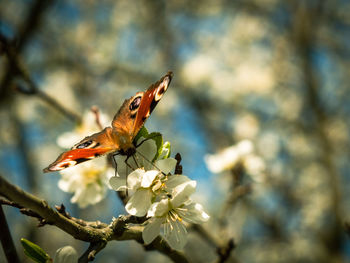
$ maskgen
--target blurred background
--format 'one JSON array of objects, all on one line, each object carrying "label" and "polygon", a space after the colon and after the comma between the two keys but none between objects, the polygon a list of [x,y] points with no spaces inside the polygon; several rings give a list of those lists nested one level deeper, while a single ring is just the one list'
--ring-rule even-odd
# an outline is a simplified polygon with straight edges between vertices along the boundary
[{"label": "blurred background", "polygon": [[[151,1],[33,0],[0,0],[0,117],[0,172],[7,180],[48,201],[50,205],[64,203],[71,215],[87,220],[99,220],[109,223],[112,217],[126,212],[114,192],[110,191],[105,199],[98,204],[82,209],[69,201],[72,195],[57,188],[59,174],[43,174],[42,169],[52,162],[62,150],[55,142],[60,134],[76,129],[79,118],[94,104],[111,119],[125,99],[146,88],[170,70],[174,72],[173,83],[145,125],[149,131],[159,131],[172,145],[173,154],[181,152],[185,174],[198,182],[195,200],[203,205],[212,218],[204,227],[224,243],[232,237],[237,245],[227,262],[350,262],[350,244],[345,225],[350,218],[349,136],[350,92],[350,1],[304,1],[258,0]],[[19,240],[24,237],[38,244],[52,256],[59,247],[72,244],[81,255],[88,244],[76,240],[52,225],[37,229],[35,219],[21,215],[16,208],[3,207],[21,259],[26,262]],[[131,242],[110,242],[94,262],[169,262],[168,258],[156,252],[145,252],[139,244]],[[185,253],[192,262],[214,262],[218,258],[214,247],[194,231],[190,231]],[[76,116],[60,111],[47,96]],[[242,139],[250,150],[249,156],[242,153]],[[0,249],[0,262],[5,262],[4,254]],[[23,70],[16,68],[17,61]]]}]

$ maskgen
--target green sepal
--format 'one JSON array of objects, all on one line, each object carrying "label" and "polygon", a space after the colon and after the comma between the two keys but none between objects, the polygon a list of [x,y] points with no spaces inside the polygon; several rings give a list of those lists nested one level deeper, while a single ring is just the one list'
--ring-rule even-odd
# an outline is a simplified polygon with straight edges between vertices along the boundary
[{"label": "green sepal", "polygon": [[164,142],[161,148],[161,152],[159,158],[160,159],[165,159],[169,158],[169,157],[171,154],[171,146],[170,142],[166,141],[165,144]]},{"label": "green sepal", "polygon": [[35,244],[24,238],[21,238],[21,243],[24,249],[24,254],[35,262],[39,263],[43,263],[52,262],[52,260],[50,257],[42,248]]}]

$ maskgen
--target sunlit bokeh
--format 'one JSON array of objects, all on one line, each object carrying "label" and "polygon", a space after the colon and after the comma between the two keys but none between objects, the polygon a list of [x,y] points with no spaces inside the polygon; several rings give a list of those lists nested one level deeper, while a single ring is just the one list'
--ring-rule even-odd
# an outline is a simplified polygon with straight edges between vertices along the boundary
[{"label": "sunlit bokeh", "polygon": [[[13,69],[1,41],[0,46],[0,146],[0,176],[45,200],[52,206],[63,203],[72,216],[90,221],[110,222],[112,218],[127,213],[122,203],[113,190],[103,192],[105,198],[96,204],[82,208],[70,201],[73,195],[58,188],[60,173],[43,174],[42,169],[51,163],[65,149],[56,141],[62,134],[79,130],[79,119],[95,105],[111,120],[125,99],[147,88],[170,70],[174,73],[171,85],[145,125],[150,132],[161,132],[165,141],[171,142],[172,157],[181,152],[184,175],[198,182],[193,200],[202,204],[211,219],[202,226],[223,243],[233,238],[236,246],[226,262],[350,262],[350,231],[343,226],[350,221],[350,139],[350,45],[350,3],[346,1],[284,1],[280,0],[216,1],[212,0],[194,1],[105,1],[2,0],[0,4],[0,35],[13,49],[22,66],[39,91],[33,92],[23,76]],[[69,245],[74,247],[80,256],[89,244],[76,240],[56,227],[37,228],[35,219],[23,215],[15,208],[3,206],[18,253],[23,262],[31,262],[25,256],[19,240],[23,237],[39,245],[53,257],[57,249]],[[157,252],[148,252],[135,242],[113,242],[96,256],[95,262],[169,262],[169,258]],[[215,262],[219,259],[215,248],[194,230],[189,229],[188,242],[183,251],[191,262]],[[41,90],[71,113],[65,114],[41,95]],[[5,262],[4,252],[0,248],[0,262]]]}]

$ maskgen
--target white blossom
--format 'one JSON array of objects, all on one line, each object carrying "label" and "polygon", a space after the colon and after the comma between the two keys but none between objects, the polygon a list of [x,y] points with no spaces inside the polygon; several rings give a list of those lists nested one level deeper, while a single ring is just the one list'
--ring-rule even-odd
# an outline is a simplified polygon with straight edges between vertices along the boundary
[{"label": "white blossom", "polygon": [[[130,198],[125,207],[126,211],[130,214],[135,216],[142,217],[147,215],[148,219],[142,234],[145,243],[149,244],[159,235],[162,227],[164,235],[170,246],[176,249],[182,249],[186,243],[187,239],[187,232],[185,222],[190,223],[201,223],[206,221],[210,218],[203,210],[202,206],[194,202],[190,199],[190,195],[195,191],[196,182],[183,175],[176,175],[172,174],[175,168],[177,161],[170,157],[170,143],[159,144],[162,140],[155,141],[150,134],[146,134],[147,140],[142,137],[138,139],[137,144],[142,144],[136,150],[135,155],[130,157],[122,156],[116,156],[115,159],[118,171],[117,175],[110,178],[110,184],[113,189],[117,191],[126,190]],[[130,174],[127,173],[131,170]]]},{"label": "white blossom", "polygon": [[171,247],[175,249],[182,249],[187,241],[187,231],[184,222],[195,223],[201,223],[205,222],[209,219],[209,215],[204,211],[202,205],[192,202],[189,197],[195,190],[196,182],[191,180],[184,176],[179,176],[173,175],[174,179],[170,180],[170,184],[174,184],[182,182],[174,188],[168,198],[164,198],[159,201],[152,204],[147,214],[150,218],[142,233],[143,239],[146,244],[150,243],[159,235],[162,225],[165,239],[166,239]]},{"label": "white blossom", "polygon": [[128,176],[127,180],[129,189],[130,189],[132,194],[130,198],[125,207],[126,210],[129,214],[137,216],[145,216],[152,203],[152,198],[156,195],[156,191],[160,189],[161,185],[161,179],[164,175],[162,173],[156,170],[151,170],[146,172],[145,170],[141,169],[137,169]]},{"label": "white blossom", "polygon": [[143,142],[138,148],[134,156],[129,157],[127,161],[128,165],[126,163],[127,156],[119,155],[115,155],[115,161],[117,165],[117,176],[112,177],[109,182],[111,186],[114,190],[119,191],[125,190],[128,188],[127,183],[127,178],[129,171],[132,171],[130,167],[134,168],[132,169],[142,168],[146,171],[151,170],[156,170],[161,171],[165,174],[171,173],[175,168],[177,162],[174,158],[170,158],[162,159],[168,155],[169,149],[166,142],[162,147],[162,151],[157,159],[153,162],[152,162],[157,153],[157,147],[155,141],[151,139],[145,140],[142,136],[137,143]]},{"label": "white blossom", "polygon": [[58,183],[59,188],[64,191],[74,193],[73,197],[71,199],[71,203],[77,203],[81,208],[85,208],[86,206],[100,202],[106,195],[108,187],[109,178],[114,175],[114,169],[108,168],[106,159],[98,159],[92,160],[64,170],[60,171],[61,177]]},{"label": "white blossom", "polygon": [[[94,133],[101,131],[101,126],[100,128],[98,124],[97,126],[96,118],[96,114],[91,110],[86,110],[83,115],[81,124],[78,125],[73,131],[67,132],[64,133],[57,138],[57,143],[60,147],[65,148],[70,148],[75,144],[81,140],[81,139]],[[99,112],[99,120],[102,127],[105,127],[109,125],[110,119],[107,115],[101,112]]]}]

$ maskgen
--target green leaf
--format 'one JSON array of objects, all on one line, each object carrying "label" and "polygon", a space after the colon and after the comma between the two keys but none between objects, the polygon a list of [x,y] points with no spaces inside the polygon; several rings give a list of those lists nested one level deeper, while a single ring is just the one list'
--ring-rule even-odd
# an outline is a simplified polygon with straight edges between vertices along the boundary
[{"label": "green leaf", "polygon": [[24,249],[24,252],[26,256],[27,256],[35,262],[42,263],[50,262],[51,258],[50,257],[42,248],[26,239],[22,238],[21,239],[21,243]]},{"label": "green leaf", "polygon": [[156,160],[161,153],[162,153],[163,139],[161,133],[157,132],[153,132],[151,133],[145,138],[150,139],[151,139],[155,141],[157,148],[157,152],[155,156],[152,161]]},{"label": "green leaf", "polygon": [[148,138],[148,136],[149,134],[147,129],[143,126],[142,127],[136,136],[135,135],[134,142],[137,142],[141,137]]}]

